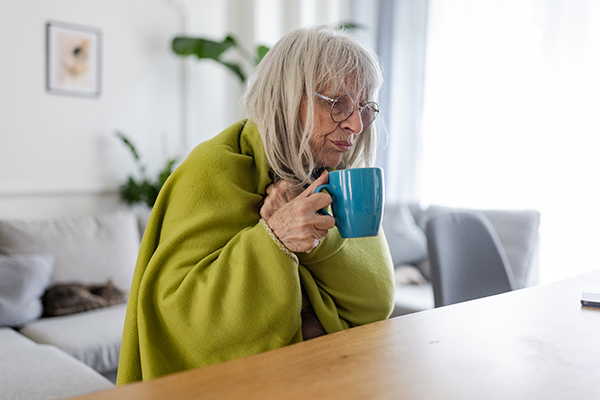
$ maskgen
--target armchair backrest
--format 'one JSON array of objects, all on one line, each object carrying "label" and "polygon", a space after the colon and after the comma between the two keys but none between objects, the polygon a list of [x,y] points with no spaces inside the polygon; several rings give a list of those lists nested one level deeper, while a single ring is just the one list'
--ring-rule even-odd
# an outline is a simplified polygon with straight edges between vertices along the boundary
[{"label": "armchair backrest", "polygon": [[513,290],[515,286],[512,271],[502,244],[488,218],[480,212],[450,212],[440,214],[430,219],[426,228],[426,234],[428,243],[432,282],[436,307],[442,306],[502,293]]},{"label": "armchair backrest", "polygon": [[[533,210],[476,210],[460,208],[454,208],[432,205],[422,212],[417,221],[420,227],[425,230],[429,220],[435,216],[444,213],[460,211],[472,212],[476,211],[480,212],[488,218],[496,233],[502,245],[508,259],[513,275],[516,289],[537,285],[539,278],[539,236],[540,212]],[[427,279],[431,278],[429,259],[417,265]]]}]

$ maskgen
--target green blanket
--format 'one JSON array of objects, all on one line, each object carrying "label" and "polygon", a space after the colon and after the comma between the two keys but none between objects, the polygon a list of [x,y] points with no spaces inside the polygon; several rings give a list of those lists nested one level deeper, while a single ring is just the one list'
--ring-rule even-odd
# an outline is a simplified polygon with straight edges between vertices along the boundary
[{"label": "green blanket", "polygon": [[280,249],[261,223],[259,213],[266,187],[271,183],[263,145],[254,123],[243,120],[233,125],[214,138],[198,146],[174,172],[165,184],[153,209],[142,243],[130,293],[118,371],[118,384],[149,379],[172,373],[258,353],[302,341],[301,308],[311,305],[327,333],[388,318],[392,310],[394,289],[391,257],[384,237],[345,240],[340,237],[336,228],[332,229],[322,243],[309,254],[297,254],[301,265]]}]

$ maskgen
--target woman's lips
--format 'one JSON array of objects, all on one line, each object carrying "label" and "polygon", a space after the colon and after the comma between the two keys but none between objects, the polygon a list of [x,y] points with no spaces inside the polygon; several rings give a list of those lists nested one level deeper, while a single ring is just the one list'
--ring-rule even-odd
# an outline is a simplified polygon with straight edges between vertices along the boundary
[{"label": "woman's lips", "polygon": [[333,144],[339,148],[344,151],[348,151],[351,150],[353,144],[349,142],[343,141],[332,141]]}]

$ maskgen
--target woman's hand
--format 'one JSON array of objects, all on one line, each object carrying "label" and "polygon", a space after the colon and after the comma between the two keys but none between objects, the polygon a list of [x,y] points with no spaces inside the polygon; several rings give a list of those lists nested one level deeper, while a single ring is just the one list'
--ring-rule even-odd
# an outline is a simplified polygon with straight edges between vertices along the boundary
[{"label": "woman's hand", "polygon": [[298,184],[290,181],[281,180],[268,186],[266,190],[267,196],[264,200],[263,206],[261,207],[260,214],[263,219],[268,222],[270,218],[275,212],[298,196],[304,189],[301,187],[297,187]]},{"label": "woman's hand", "polygon": [[299,194],[282,182],[272,185],[271,190],[267,189],[267,197],[260,213],[274,233],[291,252],[309,252],[316,247],[327,234],[328,230],[335,226],[335,219],[328,215],[322,215],[317,212],[331,204],[331,196],[325,193],[313,193],[317,186],[328,183],[328,173],[325,172],[305,190]]}]

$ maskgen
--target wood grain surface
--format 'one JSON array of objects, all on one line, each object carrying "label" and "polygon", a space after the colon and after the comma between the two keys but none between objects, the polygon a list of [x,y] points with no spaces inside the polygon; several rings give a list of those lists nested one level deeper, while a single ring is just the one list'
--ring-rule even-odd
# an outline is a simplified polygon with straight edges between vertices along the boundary
[{"label": "wood grain surface", "polygon": [[399,317],[347,330],[269,352],[143,382],[78,397],[79,400],[188,399],[474,399],[598,399],[600,395],[600,309],[582,307],[580,301],[582,291],[600,292],[600,270],[559,282]]}]

